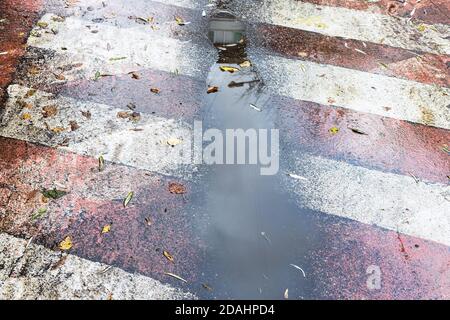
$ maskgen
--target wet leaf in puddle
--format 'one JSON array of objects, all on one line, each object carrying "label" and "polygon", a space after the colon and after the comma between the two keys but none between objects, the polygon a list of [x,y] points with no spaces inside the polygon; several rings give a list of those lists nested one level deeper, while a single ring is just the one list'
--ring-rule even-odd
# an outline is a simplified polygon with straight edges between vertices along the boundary
[{"label": "wet leaf in puddle", "polygon": [[150,91],[155,94],[159,94],[161,92],[160,89],[156,88],[151,88]]},{"label": "wet leaf in puddle", "polygon": [[173,147],[182,143],[182,140],[181,140],[177,138],[171,138],[167,140],[167,143],[168,145]]},{"label": "wet leaf in puddle", "polygon": [[106,225],[102,228],[102,232],[100,233],[104,234],[109,233],[111,229],[111,225]]},{"label": "wet leaf in puddle", "polygon": [[134,192],[129,192],[127,196],[124,200],[123,203],[124,207],[127,207],[130,202],[132,199],[134,195]]},{"label": "wet leaf in puddle", "polygon": [[220,66],[220,70],[223,72],[225,72],[234,73],[239,71],[239,69],[235,67],[227,66]]},{"label": "wet leaf in puddle", "polygon": [[290,264],[290,266],[295,267],[293,268],[297,268],[296,269],[301,271],[305,279],[306,277],[306,275],[303,269],[300,267],[294,264]]},{"label": "wet leaf in puddle", "polygon": [[73,245],[72,240],[70,236],[67,236],[59,245],[59,249],[66,251],[71,249]]},{"label": "wet leaf in puddle", "polygon": [[246,68],[251,67],[251,62],[249,61],[245,61],[240,64],[238,65],[242,68]]},{"label": "wet leaf in puddle", "polygon": [[103,156],[101,154],[100,157],[98,159],[98,164],[99,164],[98,168],[100,172],[103,171],[105,165],[105,161]]},{"label": "wet leaf in puddle", "polygon": [[55,188],[51,190],[49,190],[45,189],[41,192],[44,197],[47,198],[55,200],[59,199],[66,195],[67,195],[67,193],[66,191],[58,190]]},{"label": "wet leaf in puddle", "polygon": [[258,112],[262,112],[262,109],[253,104],[250,104],[250,107],[256,111]]},{"label": "wet leaf in puddle", "polygon": [[188,281],[177,275],[169,272],[164,272],[164,274],[172,277],[185,283],[188,283]]},{"label": "wet leaf in puddle", "polygon": [[186,193],[186,187],[181,184],[175,182],[171,182],[169,185],[169,192],[173,194],[182,194]]},{"label": "wet leaf in puddle", "polygon": [[292,178],[299,180],[308,181],[308,179],[302,176],[290,173],[288,175]]},{"label": "wet leaf in puddle", "polygon": [[219,91],[219,88],[216,86],[210,86],[209,88],[208,86],[207,92],[208,94],[215,93]]},{"label": "wet leaf in puddle", "polygon": [[332,135],[336,135],[340,130],[340,129],[336,127],[333,127],[329,129],[329,131]]},{"label": "wet leaf in puddle", "polygon": [[202,285],[203,288],[209,291],[213,291],[212,286],[211,288],[208,284],[204,283]]},{"label": "wet leaf in puddle", "polygon": [[163,254],[167,259],[168,260],[173,263],[174,263],[174,259],[172,255],[167,251],[163,251]]},{"label": "wet leaf in puddle", "polygon": [[363,135],[367,135],[368,134],[356,128],[349,128],[351,131],[357,134]]}]

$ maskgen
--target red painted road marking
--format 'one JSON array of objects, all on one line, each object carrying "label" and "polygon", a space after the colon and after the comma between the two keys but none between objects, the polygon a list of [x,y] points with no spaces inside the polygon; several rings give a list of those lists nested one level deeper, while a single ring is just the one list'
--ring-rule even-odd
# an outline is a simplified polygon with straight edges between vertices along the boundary
[{"label": "red painted road marking", "polygon": [[19,59],[24,55],[25,51],[24,47],[28,34],[31,29],[34,22],[38,16],[38,12],[42,5],[42,0],[31,1],[9,0],[0,1],[0,19],[6,19],[0,25],[0,52],[7,52],[4,54],[0,55],[0,102],[2,101],[6,86],[10,83]]},{"label": "red painted road marking", "polygon": [[259,47],[266,47],[278,54],[291,58],[306,60],[324,64],[332,65],[374,73],[411,80],[423,83],[450,87],[450,79],[447,66],[450,62],[450,57],[443,55],[437,55],[425,53],[415,53],[405,49],[389,47],[385,45],[327,36],[312,32],[266,24],[259,24],[254,33]]},{"label": "red painted road marking", "polygon": [[[1,138],[0,143],[0,194],[2,213],[6,217],[1,220],[0,231],[26,238],[33,236],[36,241],[54,249],[69,234],[73,241],[73,253],[92,260],[113,264],[130,271],[136,271],[164,281],[173,281],[163,276],[164,271],[174,272],[195,283],[201,281],[204,247],[193,231],[185,211],[190,202],[192,186],[185,184],[189,190],[186,197],[170,194],[168,184],[169,180],[131,168],[108,164],[103,172],[98,172],[96,159],[69,154],[11,139]],[[450,252],[445,246],[343,219],[312,212],[314,222],[326,238],[320,248],[311,250],[304,262],[313,268],[306,273],[317,284],[314,295],[325,298],[446,298],[449,294],[448,279]],[[44,205],[37,190],[50,186],[56,181],[68,188],[71,192],[61,199],[49,202],[47,214],[35,222],[31,220],[31,215]],[[382,272],[382,290],[371,291],[366,288],[366,268],[371,265],[379,265]],[[123,208],[122,199],[131,187],[136,193],[128,208]],[[161,253],[166,249],[175,259],[175,263],[170,263]],[[110,233],[102,234],[101,230],[107,223],[112,226]],[[150,226],[145,220],[146,216],[150,218]],[[197,222],[203,220],[197,216]]]},{"label": "red painted road marking", "polygon": [[[450,142],[450,131],[433,127],[414,124],[404,121],[349,110],[281,97],[274,97],[271,104],[278,106],[280,121],[278,126],[282,129],[280,136],[288,142],[292,148],[305,149],[314,154],[335,159],[341,159],[379,170],[415,176],[433,182],[447,183],[449,171],[449,155],[442,151],[442,147]],[[329,131],[333,126],[340,129],[336,135],[332,135]],[[348,128],[358,129],[368,135],[363,135],[355,133]]]},{"label": "red painted road marking", "polygon": [[363,0],[304,0],[302,1],[319,5],[339,7],[364,11],[368,11],[376,13],[401,17],[410,18],[414,9],[413,19],[417,19],[427,23],[436,24],[436,23],[449,24],[450,20],[450,6],[447,0],[424,0],[420,1],[416,0],[406,1],[403,3],[398,1],[390,0],[369,1]]},{"label": "red painted road marking", "polygon": [[[98,173],[98,160],[27,143],[12,139],[0,138],[0,191],[1,209],[0,230],[24,238],[33,236],[36,242],[54,249],[58,249],[58,243],[68,235],[72,236],[73,248],[71,252],[85,258],[119,266],[126,270],[136,271],[167,282],[164,272],[173,272],[191,281],[195,280],[196,275],[195,264],[199,260],[198,251],[192,250],[194,246],[199,247],[198,241],[193,233],[185,212],[186,199],[190,197],[193,190],[186,182],[188,193],[184,195],[174,195],[169,192],[168,185],[174,180],[128,167],[110,164],[106,165],[104,171]],[[65,197],[55,201],[43,202],[40,190],[53,187],[55,183],[62,185],[70,191]],[[45,216],[33,222],[32,216],[38,212],[40,208],[48,208]],[[124,209],[123,200],[131,190],[135,194],[129,205]],[[169,263],[163,255],[163,250],[167,250],[175,257],[176,263]],[[103,227],[107,224],[111,225],[111,231],[105,235],[101,233]]]},{"label": "red painted road marking", "polygon": [[[325,235],[323,241],[323,247],[314,252],[312,271],[318,280],[316,289],[320,297],[331,299],[448,299],[450,295],[450,249],[445,246],[413,237],[398,234],[392,231],[386,231],[376,227],[358,223],[341,221],[337,223],[322,223]],[[370,265],[378,266],[381,271],[381,289],[368,289],[367,282],[369,276],[366,272]]]}]

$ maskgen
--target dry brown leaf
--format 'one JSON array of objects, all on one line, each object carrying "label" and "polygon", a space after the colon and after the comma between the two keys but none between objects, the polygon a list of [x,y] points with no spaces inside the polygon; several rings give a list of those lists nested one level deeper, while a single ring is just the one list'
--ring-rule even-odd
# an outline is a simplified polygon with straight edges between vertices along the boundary
[{"label": "dry brown leaf", "polygon": [[207,90],[207,92],[208,94],[215,93],[219,91],[219,88],[216,86],[210,86]]},{"label": "dry brown leaf", "polygon": [[171,182],[169,185],[169,192],[173,194],[182,194],[186,193],[186,189],[183,185],[176,182]]},{"label": "dry brown leaf", "polygon": [[48,106],[44,106],[42,110],[42,114],[44,118],[47,118],[55,116],[58,112],[58,108],[56,106],[52,105]]}]

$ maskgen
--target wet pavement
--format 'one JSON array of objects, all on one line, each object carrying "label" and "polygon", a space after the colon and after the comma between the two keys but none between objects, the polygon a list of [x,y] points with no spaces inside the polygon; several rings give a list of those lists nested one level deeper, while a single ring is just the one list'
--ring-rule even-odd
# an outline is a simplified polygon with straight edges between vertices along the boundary
[{"label": "wet pavement", "polygon": [[[2,239],[0,244],[7,266],[11,255],[5,245],[25,239],[56,252],[64,262],[51,262],[60,282],[73,262],[64,267],[65,256],[84,258],[86,267],[96,261],[122,269],[125,275],[113,273],[120,284],[136,277],[136,273],[156,280],[140,291],[115,291],[116,297],[135,297],[164,298],[243,299],[284,299],[312,299],[446,299],[450,293],[450,192],[448,183],[450,134],[449,97],[449,6],[445,3],[424,1],[400,7],[390,2],[340,1],[237,1],[108,1],[29,1],[16,10],[14,0],[0,2],[0,52],[1,84],[4,98],[0,131],[0,230],[14,237]],[[179,157],[191,151],[194,120],[202,120],[203,129],[280,129],[279,170],[276,175],[261,176],[261,165],[196,164]],[[34,249],[26,260],[4,274],[0,271],[0,297],[17,296],[18,281],[55,281],[36,260],[51,261],[45,249]],[[88,275],[105,286],[97,293],[86,287],[76,298],[113,298],[107,273]],[[39,292],[30,287],[23,298],[61,297],[60,292]],[[373,288],[368,283],[373,267],[381,269],[381,287]],[[54,188],[68,192],[61,199],[47,199],[42,191]],[[61,242],[70,237],[70,250],[61,250]],[[133,191],[133,198],[125,207],[124,198]],[[363,21],[371,21],[374,32],[369,32]],[[19,14],[28,17],[20,23],[15,19]],[[235,68],[232,73],[220,67]]]}]

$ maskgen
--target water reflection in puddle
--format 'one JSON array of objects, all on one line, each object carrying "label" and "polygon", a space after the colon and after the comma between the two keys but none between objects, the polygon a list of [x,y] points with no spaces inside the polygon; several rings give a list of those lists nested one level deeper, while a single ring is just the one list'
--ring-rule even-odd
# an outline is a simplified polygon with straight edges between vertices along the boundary
[{"label": "water reflection in puddle", "polygon": [[[207,245],[204,265],[202,269],[204,279],[214,291],[203,291],[198,293],[202,298],[265,299],[282,299],[285,290],[289,288],[289,295],[293,298],[310,297],[311,280],[289,264],[299,265],[307,274],[310,267],[305,256],[316,241],[312,224],[304,213],[291,202],[286,195],[281,193],[280,180],[281,173],[273,176],[261,176],[259,165],[212,165],[201,168],[207,172],[203,179],[204,198],[199,206],[205,213],[197,216],[202,217],[198,224],[201,235]],[[208,80],[208,86],[218,86],[219,92],[208,94],[202,114],[203,129],[216,128],[221,130],[242,128],[267,129],[275,128],[276,108],[269,103],[269,96],[258,76],[255,66],[249,66],[245,51],[246,41],[244,36],[245,26],[226,11],[220,11],[211,19],[209,37],[219,51],[219,61],[212,67]],[[239,71],[232,73],[220,70],[220,66],[238,67]]]}]

